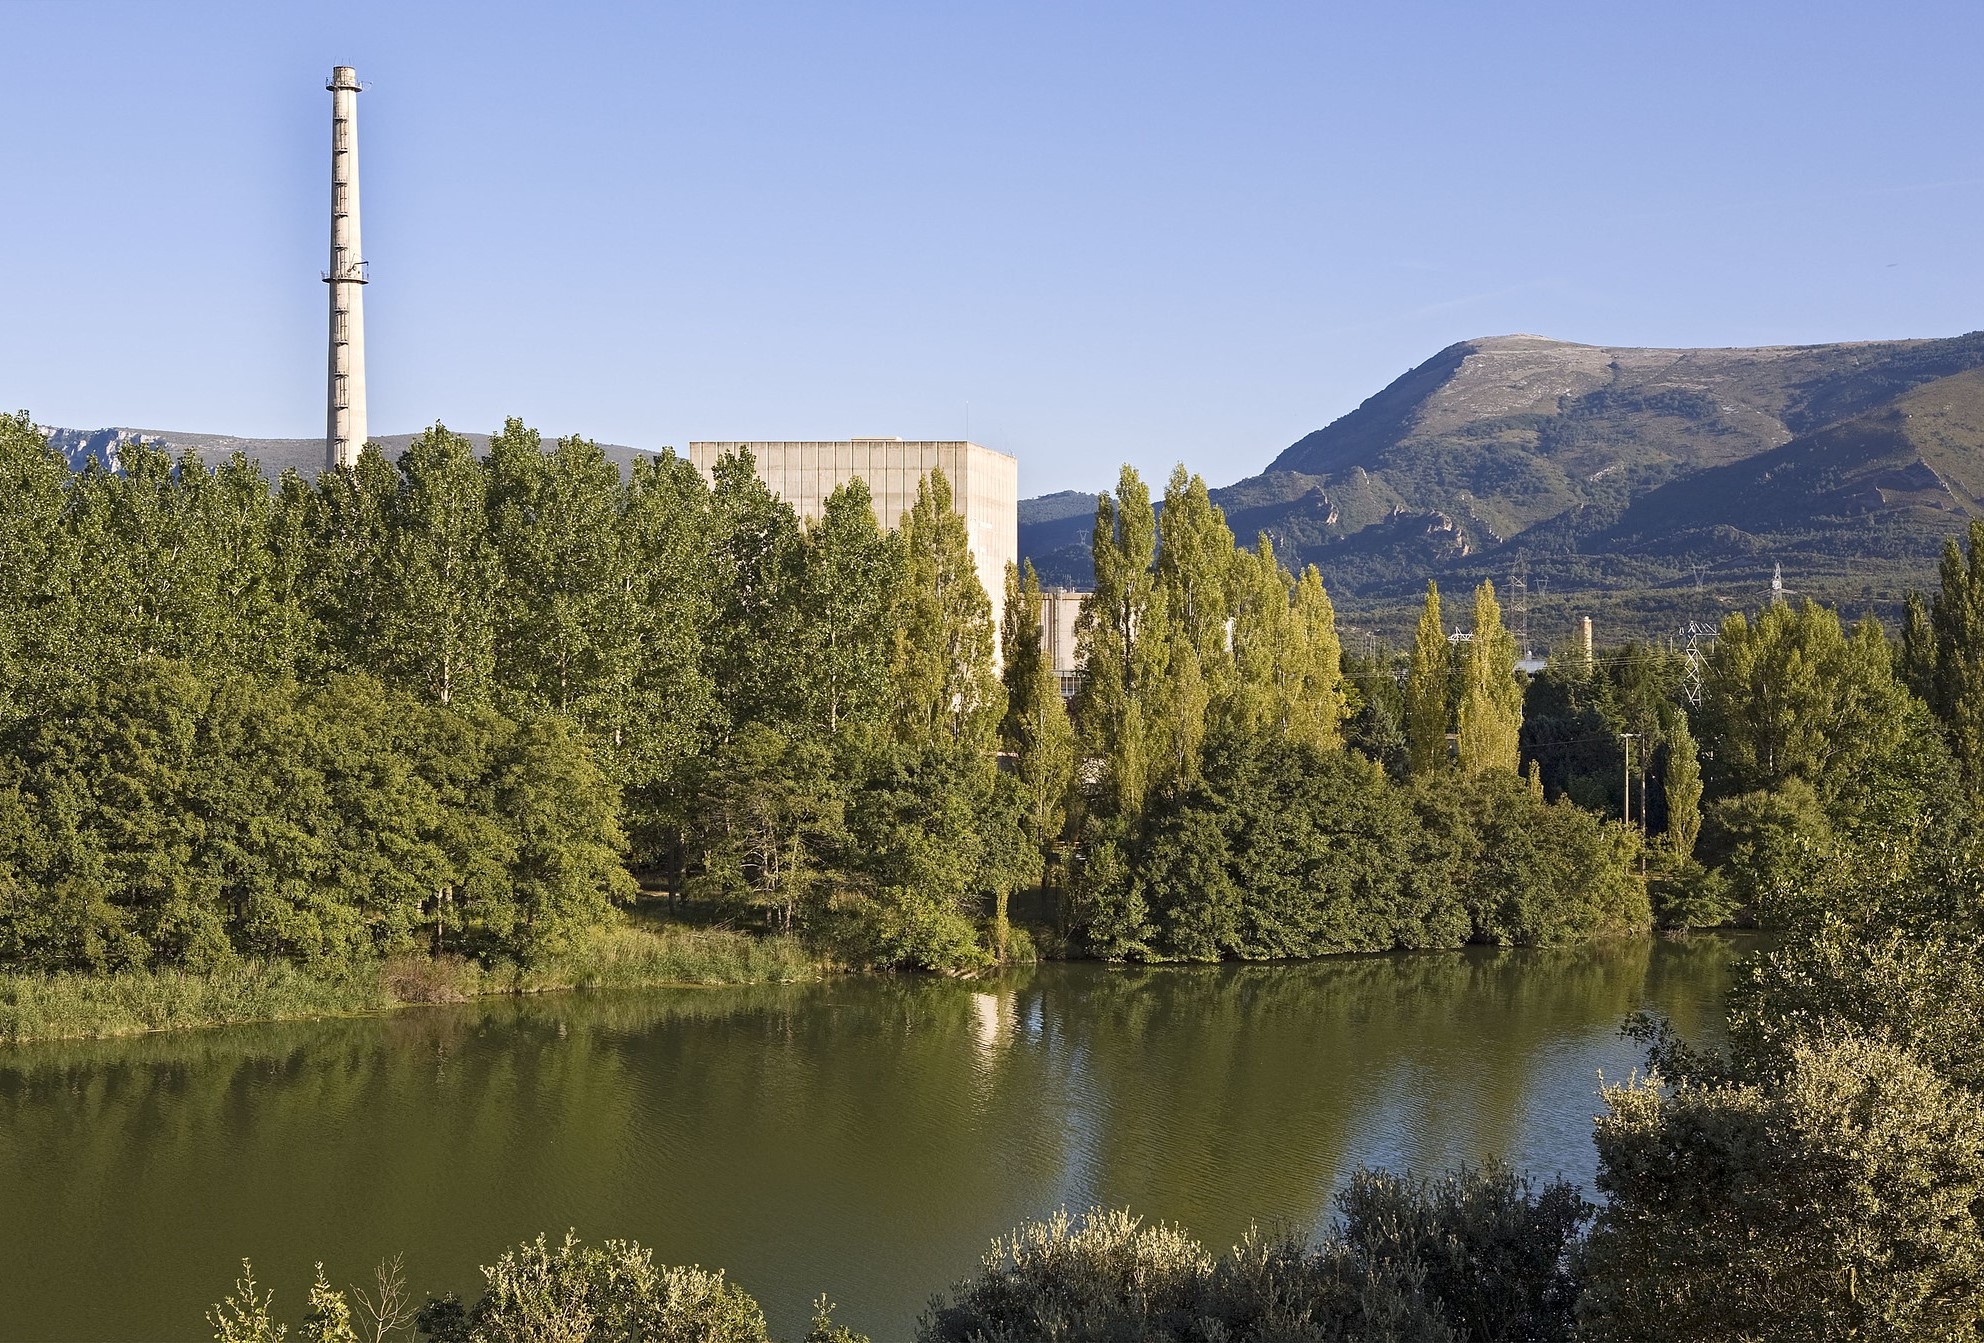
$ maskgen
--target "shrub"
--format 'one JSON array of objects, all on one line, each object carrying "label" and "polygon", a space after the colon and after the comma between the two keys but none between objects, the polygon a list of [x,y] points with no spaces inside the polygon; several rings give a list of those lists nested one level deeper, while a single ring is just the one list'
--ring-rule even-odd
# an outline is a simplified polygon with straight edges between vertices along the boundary
[{"label": "shrub", "polygon": [[654,1265],[651,1252],[632,1242],[613,1240],[599,1247],[584,1245],[569,1233],[560,1246],[550,1247],[543,1235],[506,1251],[493,1265],[483,1267],[486,1289],[474,1305],[465,1307],[452,1295],[433,1301],[419,1314],[418,1327],[436,1343],[612,1343],[638,1339],[646,1343],[769,1343],[765,1319],[755,1301],[718,1271]]}]

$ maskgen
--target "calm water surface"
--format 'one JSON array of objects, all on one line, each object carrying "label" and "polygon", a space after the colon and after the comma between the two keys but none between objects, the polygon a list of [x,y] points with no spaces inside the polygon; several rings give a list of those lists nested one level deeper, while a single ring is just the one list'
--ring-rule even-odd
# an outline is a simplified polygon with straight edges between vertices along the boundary
[{"label": "calm water surface", "polygon": [[723,1266],[764,1304],[777,1331],[796,1337],[817,1292],[832,1293],[845,1321],[885,1342],[906,1338],[929,1294],[971,1269],[991,1236],[1062,1205],[1121,1204],[1179,1223],[1221,1248],[1254,1221],[1321,1225],[1334,1189],[1360,1163],[1429,1168],[1490,1156],[1589,1183],[1596,1075],[1626,1076],[1640,1053],[1616,1032],[1626,1011],[1652,1005],[1697,1039],[1714,1039],[1728,968],[1745,943],[1702,939],[1561,951],[1474,950],[1267,966],[1142,971],[1060,964],[995,984],[873,979],[795,986],[562,995],[405,1012],[382,1018],[228,1029],[118,1042],[0,1049],[0,1337],[12,1339],[204,1338],[203,1314],[247,1255],[293,1319],[318,1258],[337,1283],[361,1279],[379,1257],[401,1251],[416,1287],[474,1289],[476,1264],[539,1230],[637,1238],[664,1261]]}]

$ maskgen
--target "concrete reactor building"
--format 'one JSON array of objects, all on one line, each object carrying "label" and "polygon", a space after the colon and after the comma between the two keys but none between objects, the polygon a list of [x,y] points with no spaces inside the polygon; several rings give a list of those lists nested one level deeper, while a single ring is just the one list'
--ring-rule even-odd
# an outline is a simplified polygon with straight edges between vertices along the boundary
[{"label": "concrete reactor building", "polygon": [[1015,458],[969,441],[906,441],[900,438],[871,437],[837,441],[699,441],[688,444],[689,461],[708,479],[719,459],[742,449],[751,453],[758,477],[806,520],[821,517],[826,499],[837,487],[857,478],[867,482],[878,523],[885,529],[895,529],[914,504],[919,482],[933,470],[942,470],[952,488],[955,510],[967,523],[971,551],[980,581],[991,601],[995,623],[1002,614],[1005,568],[1017,559],[1017,464]]}]

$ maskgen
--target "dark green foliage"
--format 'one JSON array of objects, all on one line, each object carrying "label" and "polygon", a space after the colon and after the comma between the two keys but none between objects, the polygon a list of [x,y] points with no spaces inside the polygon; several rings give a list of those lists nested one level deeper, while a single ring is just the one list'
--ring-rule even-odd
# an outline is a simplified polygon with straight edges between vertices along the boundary
[{"label": "dark green foliage", "polygon": [[1567,1339],[1577,1291],[1565,1265],[1573,1237],[1591,1211],[1574,1188],[1557,1182],[1540,1191],[1501,1168],[1453,1173],[1431,1182],[1361,1171],[1338,1199],[1341,1226],[1318,1245],[1255,1233],[1218,1258],[1176,1229],[1101,1210],[1029,1224],[993,1245],[978,1276],[959,1283],[923,1317],[918,1343],[1099,1343],[1217,1339],[1287,1343],[1388,1339],[1401,1343]]},{"label": "dark green foliage", "polygon": [[1522,757],[1538,764],[1546,791],[1607,815],[1622,816],[1627,763],[1621,733],[1633,733],[1631,775],[1633,822],[1645,821],[1655,834],[1671,825],[1666,796],[1667,771],[1658,767],[1660,756],[1679,742],[1690,727],[1679,698],[1683,661],[1673,649],[1632,643],[1599,650],[1589,662],[1578,652],[1553,656],[1543,670],[1530,678],[1525,691],[1522,731]]},{"label": "dark green foliage", "polygon": [[1305,748],[1273,737],[1222,742],[1208,755],[1203,778],[1160,802],[1134,837],[1099,839],[1090,850],[1074,918],[1099,955],[1143,959],[1269,958],[1459,945],[1470,940],[1531,944],[1564,942],[1647,927],[1645,898],[1617,833],[1568,803],[1545,804],[1512,774],[1404,788],[1359,755]]},{"label": "dark green foliage", "polygon": [[[1957,821],[1901,828],[1828,851],[1786,877],[1777,905],[1792,934],[1782,950],[1749,960],[1730,993],[1728,1046],[1715,1052],[1692,1049],[1652,1022],[1638,1024],[1653,1041],[1653,1079],[1607,1091],[1608,1112],[1599,1123],[1600,1187],[1608,1196],[1582,1260],[1585,1323],[1594,1337],[1630,1339],[1971,1338],[1984,1303],[1984,1062],[1975,1025],[1983,1008],[1984,890],[1975,825],[1960,807]],[[1761,817],[1772,807],[1815,813],[1818,795],[1792,784],[1776,793],[1733,799]]]},{"label": "dark green foliage", "polygon": [[1763,609],[1753,621],[1738,613],[1725,620],[1708,660],[1701,724],[1701,739],[1714,752],[1711,777],[1723,793],[1773,788],[1795,777],[1828,797],[1835,797],[1894,756],[1906,737],[1908,691],[1895,678],[1892,653],[1878,626],[1867,621],[1848,632],[1835,612],[1807,601],[1794,606],[1779,602]]},{"label": "dark green foliage", "polygon": [[1602,1189],[1609,1197],[1585,1254],[1586,1310],[1599,1337],[1621,1339],[1700,1339],[1970,1338],[1984,1301],[1984,1242],[1975,1208],[1984,1200],[1984,1120],[1975,1101],[1903,1050],[1860,1037],[1810,1032],[1791,1047],[1776,1078],[1705,1086],[1684,1082],[1666,1096],[1655,1083],[1611,1089],[1598,1131]]},{"label": "dark green foliage", "polygon": [[932,476],[903,535],[878,528],[865,486],[851,483],[806,527],[738,455],[718,464],[712,485],[672,454],[640,460],[627,480],[593,443],[574,437],[553,446],[511,420],[478,461],[466,439],[436,424],[392,464],[371,448],[351,470],[269,484],[239,458],[217,472],[134,445],[121,466],[71,476],[24,416],[0,422],[0,730],[0,962],[31,967],[215,966],[236,955],[329,963],[410,948],[529,959],[558,954],[632,888],[623,856],[719,913],[830,939],[851,959],[952,969],[980,965],[983,907],[1033,872],[1021,821],[1054,817],[1065,800],[999,790],[993,738],[1003,712],[989,614],[945,480]]},{"label": "dark green foliage", "polygon": [[340,677],[314,688],[241,676],[198,676],[182,663],[151,660],[129,665],[120,680],[79,689],[5,734],[0,854],[10,878],[0,893],[0,962],[41,970],[113,970],[151,964],[206,970],[239,956],[333,963],[425,947],[528,960],[554,953],[605,916],[608,900],[628,893],[613,791],[563,724],[555,719],[513,723],[487,710],[464,711],[427,705],[362,678]]},{"label": "dark green foliage", "polygon": [[[1461,678],[1431,589],[1412,663],[1344,657],[1319,572],[1289,573],[1265,539],[1248,555],[1198,481],[1176,472],[1161,518],[1134,471],[1097,502],[1098,590],[1078,624],[1090,664],[1072,722],[1036,646],[1038,584],[1012,575],[1005,685],[994,676],[993,623],[946,480],[933,474],[898,532],[881,529],[858,481],[805,524],[739,454],[717,464],[710,484],[672,454],[641,461],[625,481],[594,444],[507,424],[477,461],[466,439],[436,424],[392,464],[375,451],[310,485],[291,475],[271,493],[245,460],[216,470],[134,446],[121,467],[69,476],[25,419],[0,422],[0,604],[0,960],[27,967],[214,967],[239,956],[324,964],[415,947],[487,958],[556,956],[632,888],[622,855],[679,905],[814,940],[848,963],[972,971],[1006,954],[1008,897],[1051,874],[1064,881],[1063,928],[1106,957],[1212,960],[1489,942],[1555,943],[1648,926],[1646,888],[1630,871],[1644,851],[1665,923],[1718,919],[1738,903],[1786,918],[1807,874],[1868,835],[1943,825],[1957,775],[1938,726],[1898,681],[1881,634],[1810,605],[1731,620],[1713,654],[1708,701],[1693,728],[1677,702],[1679,659],[1657,648],[1552,663],[1516,704],[1510,645],[1484,584]],[[1959,634],[1948,595],[1916,622],[1910,673],[1948,689]],[[1617,739],[1637,733],[1628,809]],[[1694,814],[1707,785],[1702,868],[1693,865]],[[1640,826],[1635,837],[1597,821],[1608,807]],[[1515,724],[1535,785],[1515,774]],[[1952,560],[1946,590],[1971,582]]]}]

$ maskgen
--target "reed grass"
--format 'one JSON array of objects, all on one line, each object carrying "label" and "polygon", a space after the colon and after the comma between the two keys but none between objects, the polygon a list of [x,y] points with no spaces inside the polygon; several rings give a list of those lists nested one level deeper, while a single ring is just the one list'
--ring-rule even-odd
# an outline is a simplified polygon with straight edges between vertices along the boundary
[{"label": "reed grass", "polygon": [[50,974],[0,973],[0,1042],[114,1037],[188,1028],[357,1014],[485,996],[570,990],[786,982],[817,977],[819,966],[795,939],[707,929],[653,928],[624,922],[598,929],[567,952],[529,966],[504,964],[488,967],[457,957],[402,956],[338,968],[308,969],[287,962],[241,961],[209,973],[142,969],[103,974],[67,973]]}]

